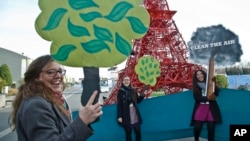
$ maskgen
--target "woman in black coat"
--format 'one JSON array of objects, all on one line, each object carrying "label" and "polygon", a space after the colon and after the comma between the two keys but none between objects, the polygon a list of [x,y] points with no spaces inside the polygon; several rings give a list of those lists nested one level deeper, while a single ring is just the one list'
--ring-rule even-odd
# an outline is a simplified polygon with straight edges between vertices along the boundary
[{"label": "woman in black coat", "polygon": [[118,92],[117,97],[117,109],[118,123],[122,126],[123,126],[125,131],[126,137],[126,141],[132,141],[131,132],[132,134],[132,129],[134,129],[136,137],[136,141],[141,141],[141,135],[140,126],[142,122],[142,120],[137,104],[143,100],[146,94],[138,95],[137,90],[131,87],[130,79],[129,76],[125,76],[124,78],[123,76],[123,81],[121,86]]},{"label": "woman in black coat", "polygon": [[206,94],[206,83],[207,75],[205,71],[203,70],[198,70],[194,72],[193,79],[193,96],[195,101],[191,122],[191,126],[194,126],[194,133],[195,141],[199,141],[199,137],[201,132],[203,123],[207,123],[208,137],[208,141],[214,141],[215,133],[215,124],[217,123],[221,123],[222,119],[221,120],[221,115],[219,107],[216,101],[216,98],[219,94],[219,88],[216,84],[215,77],[213,77],[213,81],[215,82],[214,93],[210,94]]}]

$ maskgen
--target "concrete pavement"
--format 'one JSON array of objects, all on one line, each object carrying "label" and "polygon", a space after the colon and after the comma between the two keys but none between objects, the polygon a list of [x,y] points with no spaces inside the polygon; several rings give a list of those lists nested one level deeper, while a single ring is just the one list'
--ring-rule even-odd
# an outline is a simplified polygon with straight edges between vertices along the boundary
[{"label": "concrete pavement", "polygon": [[9,126],[8,121],[9,116],[12,110],[11,104],[12,104],[11,102],[7,102],[7,106],[6,104],[5,107],[0,107],[0,141],[17,141],[17,139],[16,132],[12,132]]}]

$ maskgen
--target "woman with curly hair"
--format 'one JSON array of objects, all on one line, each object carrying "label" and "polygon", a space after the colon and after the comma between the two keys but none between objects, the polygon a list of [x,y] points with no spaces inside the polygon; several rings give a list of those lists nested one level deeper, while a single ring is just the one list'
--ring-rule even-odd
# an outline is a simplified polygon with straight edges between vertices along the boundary
[{"label": "woman with curly hair", "polygon": [[18,141],[61,141],[65,140],[70,141],[84,141],[94,133],[91,127],[90,128],[91,123],[95,121],[102,114],[101,107],[100,103],[93,104],[97,91],[94,92],[92,96],[89,100],[86,106],[80,106],[79,110],[79,114],[73,121],[69,107],[67,103],[63,97],[62,92],[64,88],[63,82],[63,78],[66,72],[62,67],[62,66],[53,60],[50,55],[44,55],[34,60],[29,66],[27,70],[24,75],[24,83],[18,89],[18,93],[16,97],[13,102],[13,110],[10,117],[10,124],[17,133]]}]

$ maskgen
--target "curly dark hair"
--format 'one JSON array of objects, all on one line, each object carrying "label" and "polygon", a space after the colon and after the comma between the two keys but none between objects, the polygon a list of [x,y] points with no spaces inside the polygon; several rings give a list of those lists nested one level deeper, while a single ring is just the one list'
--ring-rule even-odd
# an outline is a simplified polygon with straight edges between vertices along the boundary
[{"label": "curly dark hair", "polygon": [[68,116],[70,116],[68,112],[63,107],[60,100],[55,95],[53,90],[40,81],[38,81],[39,76],[43,69],[43,68],[49,64],[54,61],[51,57],[50,55],[46,55],[39,57],[32,62],[29,66],[27,70],[24,75],[24,84],[23,84],[18,88],[18,92],[12,104],[13,110],[9,118],[9,123],[13,130],[14,131],[16,127],[15,121],[16,121],[17,112],[23,100],[34,96],[40,96],[51,102],[55,104],[62,113]]},{"label": "curly dark hair", "polygon": [[[202,89],[198,86],[197,82],[202,82],[206,83],[207,75],[207,74],[204,70],[200,69],[201,70],[196,70],[193,75],[193,79],[192,84],[193,88],[193,92],[196,94],[200,93],[200,89]],[[203,81],[199,81],[197,77],[197,73],[200,72],[204,75],[204,80]]]}]

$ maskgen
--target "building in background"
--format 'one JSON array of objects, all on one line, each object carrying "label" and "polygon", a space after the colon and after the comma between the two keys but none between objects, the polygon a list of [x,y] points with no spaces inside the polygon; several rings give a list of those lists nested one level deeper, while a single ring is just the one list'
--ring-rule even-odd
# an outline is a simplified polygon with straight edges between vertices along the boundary
[{"label": "building in background", "polygon": [[21,85],[18,83],[21,81],[28,66],[32,61],[32,59],[27,56],[25,56],[22,52],[21,54],[5,49],[0,47],[0,65],[6,64],[10,69],[12,76],[13,84],[15,84],[17,86]]},{"label": "building in background", "polygon": [[[14,85],[15,83],[16,87],[20,86],[20,83],[24,77],[24,73],[25,73],[29,65],[33,60],[34,59],[28,58],[30,57],[24,55],[24,53],[19,54],[19,53],[14,52],[0,47],[0,67],[2,64],[6,64],[10,69],[12,76],[13,83]],[[68,84],[73,84],[75,83],[75,79],[71,77],[66,75],[64,81]]]}]

